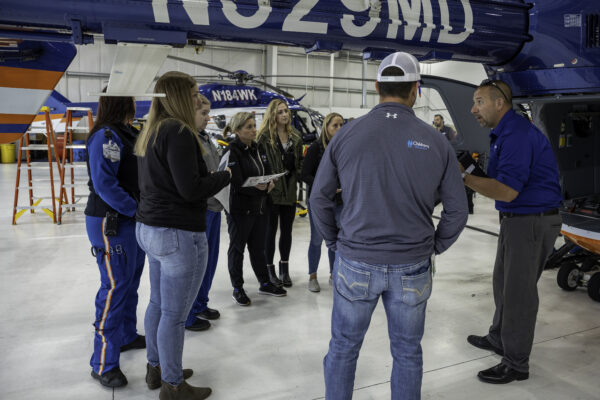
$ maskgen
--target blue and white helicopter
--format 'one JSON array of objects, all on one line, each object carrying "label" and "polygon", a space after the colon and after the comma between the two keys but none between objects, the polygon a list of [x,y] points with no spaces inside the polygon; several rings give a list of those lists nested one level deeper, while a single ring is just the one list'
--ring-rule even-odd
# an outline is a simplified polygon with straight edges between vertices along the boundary
[{"label": "blue and white helicopter", "polygon": [[[268,104],[274,99],[282,99],[287,103],[292,115],[292,124],[301,134],[305,143],[309,143],[316,139],[320,130],[323,119],[322,114],[301,104],[302,98],[297,99],[291,94],[277,87],[257,79],[245,71],[239,70],[234,72],[200,62],[179,57],[173,57],[180,61],[187,62],[217,70],[221,74],[214,76],[202,76],[219,82],[204,84],[199,86],[199,92],[205,96],[211,103],[211,119],[206,129],[215,138],[219,138],[230,118],[239,111],[251,112],[256,115],[257,125],[261,122]],[[46,122],[44,112],[49,111],[54,132],[65,132],[65,116],[67,108],[90,109],[94,117],[97,111],[97,102],[71,102],[57,91],[53,91],[31,125],[34,130],[44,130]],[[151,101],[137,100],[135,119],[142,125],[149,110]],[[74,125],[78,127],[87,127],[86,111],[73,111],[73,117]],[[265,90],[256,85],[268,88],[272,90]]]},{"label": "blue and white helicopter", "polygon": [[[361,51],[365,58],[378,59],[398,50],[410,52],[423,62],[454,60],[483,63],[489,78],[505,80],[513,89],[514,104],[528,114],[548,135],[558,160],[565,199],[589,197],[600,193],[600,18],[600,5],[596,0],[211,0],[16,0],[1,0],[0,5],[0,143],[13,142],[25,132],[76,54],[75,44],[83,45],[99,40],[118,46],[106,95],[146,95],[171,48],[198,44],[205,40],[217,40],[299,46],[309,51]],[[473,86],[442,78],[424,77],[422,86],[438,90],[448,106],[448,111],[463,139],[456,147],[481,153],[487,151],[487,134],[469,114]],[[593,224],[590,232],[600,234],[600,224]]]}]

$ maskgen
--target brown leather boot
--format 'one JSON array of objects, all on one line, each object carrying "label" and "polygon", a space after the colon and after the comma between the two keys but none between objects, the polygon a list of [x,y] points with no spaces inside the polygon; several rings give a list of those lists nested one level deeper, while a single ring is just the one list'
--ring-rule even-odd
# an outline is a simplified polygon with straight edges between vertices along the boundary
[{"label": "brown leather boot", "polygon": [[189,385],[185,380],[177,386],[174,386],[162,381],[159,397],[160,400],[203,400],[210,396],[212,392],[211,388],[205,387],[196,387]]},{"label": "brown leather boot", "polygon": [[[161,387],[161,372],[160,365],[154,367],[147,362],[147,373],[145,378],[147,385],[150,390],[154,390]],[[183,376],[184,380],[190,378],[193,374],[193,369],[183,369]]]}]

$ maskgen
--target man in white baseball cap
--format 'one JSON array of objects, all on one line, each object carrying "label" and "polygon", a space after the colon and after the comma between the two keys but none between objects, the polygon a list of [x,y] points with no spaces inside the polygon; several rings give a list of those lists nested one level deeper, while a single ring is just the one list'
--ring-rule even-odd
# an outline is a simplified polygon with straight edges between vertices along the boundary
[{"label": "man in white baseball cap", "polygon": [[[432,289],[432,256],[443,252],[453,244],[466,224],[468,212],[464,186],[454,151],[446,139],[435,129],[416,117],[412,108],[417,98],[420,76],[419,63],[411,54],[399,52],[387,56],[380,65],[375,87],[380,97],[379,103],[366,115],[344,125],[327,146],[313,184],[310,200],[314,221],[329,247],[337,252],[333,273],[334,298],[332,314],[332,335],[324,366],[327,400],[346,400],[352,397],[357,358],[374,309],[381,297],[387,314],[391,351],[394,360],[391,381],[392,399],[415,400],[421,397],[422,363],[421,340],[424,330],[426,304]],[[436,228],[431,221],[437,192],[442,200],[444,212]],[[340,217],[340,228],[336,225],[334,196],[339,186],[344,203]]]}]

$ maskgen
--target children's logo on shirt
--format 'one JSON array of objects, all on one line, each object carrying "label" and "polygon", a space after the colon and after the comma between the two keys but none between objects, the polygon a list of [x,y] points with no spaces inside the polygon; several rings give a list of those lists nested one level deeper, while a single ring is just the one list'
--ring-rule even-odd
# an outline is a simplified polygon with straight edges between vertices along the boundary
[{"label": "children's logo on shirt", "polygon": [[104,157],[112,162],[116,162],[120,161],[120,149],[118,145],[111,140],[108,141],[110,142],[103,144],[103,155]]},{"label": "children's logo on shirt", "polygon": [[429,145],[423,143],[418,141],[408,140],[407,144],[408,146],[408,148],[412,148],[420,150],[429,150]]}]

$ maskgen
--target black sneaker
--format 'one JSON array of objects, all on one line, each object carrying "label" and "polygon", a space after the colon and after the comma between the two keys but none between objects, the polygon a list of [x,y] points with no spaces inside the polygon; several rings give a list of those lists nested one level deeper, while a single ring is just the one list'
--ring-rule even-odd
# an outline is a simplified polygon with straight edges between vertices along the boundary
[{"label": "black sneaker", "polygon": [[240,289],[234,289],[232,297],[237,304],[241,306],[248,306],[252,303],[248,297],[245,292],[243,288],[238,288]]},{"label": "black sneaker", "polygon": [[146,345],[145,336],[141,335],[137,335],[136,339],[129,343],[121,346],[120,349],[120,353],[125,352],[129,350],[136,349],[145,349]]},{"label": "black sneaker", "polygon": [[208,329],[212,326],[208,320],[202,319],[197,318],[193,324],[189,326],[185,326],[186,331],[187,330],[194,331],[203,331]]},{"label": "black sneaker", "polygon": [[207,320],[215,320],[220,318],[220,314],[218,310],[212,309],[207,307],[205,310],[195,315],[198,319],[199,318]]},{"label": "black sneaker", "polygon": [[104,386],[113,388],[126,386],[128,382],[125,376],[122,372],[119,367],[117,367],[105,372],[101,375],[97,374],[93,369],[91,372],[91,376],[98,381]]},{"label": "black sneaker", "polygon": [[268,295],[279,297],[286,296],[287,294],[286,290],[282,288],[278,287],[274,285],[270,282],[265,282],[267,283],[262,283],[258,291],[259,294]]}]

